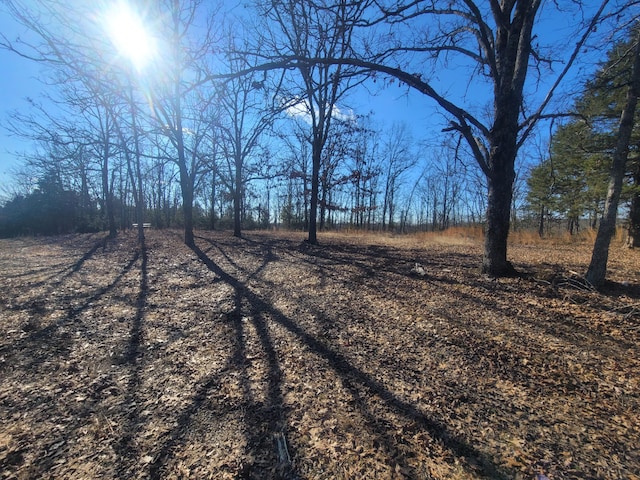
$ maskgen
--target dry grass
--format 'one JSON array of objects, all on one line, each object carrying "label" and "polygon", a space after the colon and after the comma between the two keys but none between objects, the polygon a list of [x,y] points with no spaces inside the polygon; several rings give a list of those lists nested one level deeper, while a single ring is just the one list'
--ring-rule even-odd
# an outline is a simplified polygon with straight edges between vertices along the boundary
[{"label": "dry grass", "polygon": [[[483,227],[479,226],[465,227],[459,226],[440,231],[419,232],[408,234],[400,234],[352,229],[345,229],[338,231],[331,231],[322,233],[323,238],[342,238],[348,241],[359,243],[385,243],[390,245],[407,246],[439,244],[440,245],[471,245],[478,244],[484,241],[484,234]],[[558,234],[549,234],[541,238],[535,230],[520,229],[509,233],[509,245],[528,245],[544,247],[554,245],[593,245],[598,231],[591,229],[585,229],[574,234],[564,231]],[[627,233],[625,228],[619,226],[616,231],[616,235],[612,243],[613,247],[624,246],[627,239]],[[305,238],[305,233],[295,232],[301,239]]]},{"label": "dry grass", "polygon": [[[560,234],[548,235],[542,238],[534,230],[520,230],[510,233],[510,243],[517,245],[538,245],[542,246],[547,245],[581,245],[581,244],[593,246],[598,231],[591,229],[586,229],[574,234],[565,231]],[[627,239],[627,233],[626,229],[622,227],[618,227],[616,231],[616,235],[612,242],[613,247],[624,246]]]}]

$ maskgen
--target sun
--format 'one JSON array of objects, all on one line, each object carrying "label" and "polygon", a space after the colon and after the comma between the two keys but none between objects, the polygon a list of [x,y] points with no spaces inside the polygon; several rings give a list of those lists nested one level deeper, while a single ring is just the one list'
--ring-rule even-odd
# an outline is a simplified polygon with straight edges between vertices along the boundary
[{"label": "sun", "polygon": [[121,56],[127,58],[137,70],[141,70],[150,63],[156,54],[156,43],[154,38],[149,31],[140,15],[126,2],[121,1],[114,4],[107,13],[105,19],[105,26],[108,36]]}]

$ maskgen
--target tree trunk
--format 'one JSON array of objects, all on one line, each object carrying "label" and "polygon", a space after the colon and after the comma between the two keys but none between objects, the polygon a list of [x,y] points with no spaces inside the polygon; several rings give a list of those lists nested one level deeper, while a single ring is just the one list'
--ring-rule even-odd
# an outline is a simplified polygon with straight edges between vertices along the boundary
[{"label": "tree trunk", "polygon": [[540,238],[544,238],[544,226],[545,208],[543,205],[540,210],[539,222],[538,227],[538,234]]},{"label": "tree trunk", "polygon": [[211,203],[210,222],[210,226],[211,230],[215,230],[215,217],[216,219],[215,212],[216,190],[216,177],[215,170],[212,172],[211,195]]},{"label": "tree trunk", "polygon": [[[134,140],[135,168],[135,173],[132,171],[130,163],[130,155],[127,155],[128,169],[130,173],[132,191],[135,199],[136,207],[136,213],[138,225],[138,241],[140,245],[144,245],[145,236],[143,227],[145,206],[144,205],[144,199],[141,166],[141,157],[136,105],[134,101],[133,86],[129,81],[129,101],[131,112],[133,140]],[[123,144],[126,148],[126,144],[123,138]]]},{"label": "tree trunk", "polygon": [[[640,247],[640,192],[636,191],[632,196],[629,217],[628,240],[627,245],[631,248],[635,248]],[[634,179],[634,186],[636,189],[640,188],[640,162],[635,166],[635,170],[633,175]]]},{"label": "tree trunk", "polygon": [[181,173],[181,186],[183,202],[184,230],[184,244],[191,247],[195,245],[193,226],[193,187],[189,177],[186,173]]},{"label": "tree trunk", "polygon": [[318,207],[319,185],[319,175],[321,163],[321,150],[319,141],[315,139],[312,149],[312,167],[311,190],[309,221],[308,242],[313,245],[318,245],[317,234],[317,219]]},{"label": "tree trunk", "polygon": [[180,116],[177,117],[176,139],[177,141],[176,147],[178,155],[178,163],[183,204],[184,228],[184,244],[191,247],[194,245],[193,220],[193,198],[194,182],[189,174],[185,154],[184,142],[182,134],[182,120]]},{"label": "tree trunk", "polygon": [[242,223],[241,209],[242,205],[242,159],[238,158],[241,154],[236,154],[234,188],[235,190],[233,198],[234,222],[234,231],[233,235],[238,238],[241,237]]},{"label": "tree trunk", "polygon": [[513,174],[509,180],[509,174],[501,170],[488,179],[488,195],[487,218],[485,237],[484,254],[482,264],[482,272],[489,275],[499,277],[512,276],[517,273],[513,266],[507,259],[507,243],[510,225]]},{"label": "tree trunk", "polygon": [[636,40],[632,75],[624,108],[620,119],[618,136],[614,152],[604,213],[601,219],[595,242],[589,267],[586,274],[586,278],[592,285],[599,287],[604,283],[608,258],[610,243],[615,233],[617,212],[627,160],[629,144],[634,124],[634,118],[640,86],[640,31]]},{"label": "tree trunk", "polygon": [[241,199],[240,197],[241,193],[236,189],[235,193],[233,197],[233,219],[234,229],[233,236],[240,238],[242,234],[242,230],[241,223],[242,225],[241,204]]},{"label": "tree trunk", "polygon": [[[325,228],[325,223],[327,212],[327,195],[326,193],[327,189],[325,185],[323,185],[322,192],[322,198],[319,199],[319,208],[320,212],[318,229],[322,232]],[[320,184],[319,189],[320,191]]]},{"label": "tree trunk", "polygon": [[104,197],[106,214],[107,218],[109,234],[109,238],[115,238],[117,234],[117,229],[115,220],[113,196],[109,180],[109,149],[107,143],[105,150],[102,166],[101,176],[103,193]]}]

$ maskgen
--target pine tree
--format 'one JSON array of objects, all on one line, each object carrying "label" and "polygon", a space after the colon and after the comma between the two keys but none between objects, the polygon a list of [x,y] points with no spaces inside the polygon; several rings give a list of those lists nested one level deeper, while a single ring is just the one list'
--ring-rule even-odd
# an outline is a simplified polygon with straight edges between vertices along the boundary
[{"label": "pine tree", "polygon": [[[529,181],[529,208],[539,213],[539,196],[546,191],[549,198],[547,205],[551,212],[566,217],[568,230],[573,233],[583,216],[588,215],[591,220],[591,227],[595,228],[603,212],[607,191],[607,184],[617,139],[618,127],[631,76],[633,41],[629,38],[614,45],[599,70],[585,85],[583,93],[575,102],[575,118],[558,128],[551,141],[550,158],[545,160],[531,172],[533,179]],[[640,245],[640,162],[638,157],[640,148],[640,131],[637,112],[630,144],[629,160],[627,164],[625,180],[621,196],[623,202],[630,202],[629,238],[631,246]]]},{"label": "pine tree", "polygon": [[536,167],[532,169],[527,180],[528,191],[526,200],[530,211],[538,217],[538,233],[541,238],[544,234],[545,228],[545,223],[553,211],[555,211],[554,176],[553,167],[550,160],[545,160]]},{"label": "pine tree", "polygon": [[610,243],[615,232],[617,212],[623,183],[626,166],[634,128],[637,124],[636,117],[636,107],[640,90],[640,28],[636,27],[631,44],[631,48],[627,49],[629,61],[633,66],[627,82],[625,100],[621,103],[622,111],[615,136],[615,146],[612,153],[612,161],[603,218],[600,224],[594,245],[590,264],[585,276],[587,280],[596,286],[603,285],[605,278]]}]

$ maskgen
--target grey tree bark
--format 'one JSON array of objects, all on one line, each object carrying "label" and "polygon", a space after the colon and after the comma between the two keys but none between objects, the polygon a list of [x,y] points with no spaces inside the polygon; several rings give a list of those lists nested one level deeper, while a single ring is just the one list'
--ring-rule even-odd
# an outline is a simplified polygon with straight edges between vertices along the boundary
[{"label": "grey tree bark", "polygon": [[634,118],[640,87],[640,29],[633,52],[634,58],[631,82],[629,86],[624,108],[620,120],[616,145],[614,152],[604,214],[601,220],[594,245],[591,260],[586,275],[586,280],[596,287],[601,287],[605,280],[610,244],[615,233],[617,213],[628,154],[629,144],[634,124]]}]

